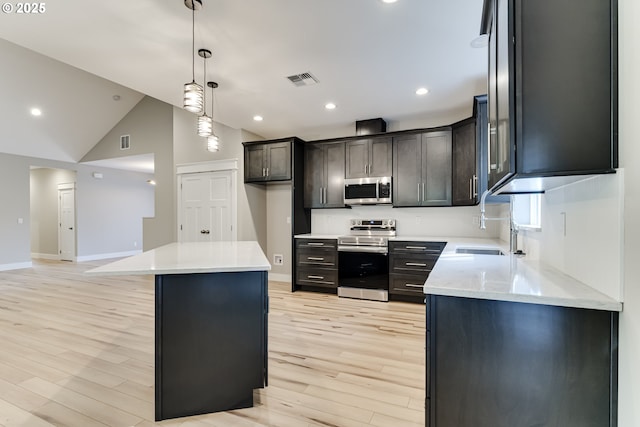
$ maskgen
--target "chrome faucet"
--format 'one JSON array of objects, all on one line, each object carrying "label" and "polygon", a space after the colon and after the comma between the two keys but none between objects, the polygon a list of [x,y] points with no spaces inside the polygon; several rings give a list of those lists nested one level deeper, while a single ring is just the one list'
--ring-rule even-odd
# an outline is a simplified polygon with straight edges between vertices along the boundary
[{"label": "chrome faucet", "polygon": [[493,220],[509,220],[510,224],[510,253],[517,253],[517,244],[518,228],[516,224],[513,219],[513,197],[511,197],[510,204],[510,213],[509,217],[486,217],[486,208],[485,210],[486,197],[490,194],[490,190],[485,190],[482,195],[480,201],[480,229],[486,229],[486,221]]}]

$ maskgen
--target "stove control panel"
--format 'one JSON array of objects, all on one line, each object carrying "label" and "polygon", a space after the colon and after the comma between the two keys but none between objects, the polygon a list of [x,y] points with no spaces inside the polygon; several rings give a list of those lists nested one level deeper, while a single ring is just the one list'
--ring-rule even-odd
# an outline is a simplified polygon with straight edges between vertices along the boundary
[{"label": "stove control panel", "polygon": [[350,223],[352,227],[368,227],[372,229],[382,229],[395,228],[396,222],[394,219],[351,219]]}]

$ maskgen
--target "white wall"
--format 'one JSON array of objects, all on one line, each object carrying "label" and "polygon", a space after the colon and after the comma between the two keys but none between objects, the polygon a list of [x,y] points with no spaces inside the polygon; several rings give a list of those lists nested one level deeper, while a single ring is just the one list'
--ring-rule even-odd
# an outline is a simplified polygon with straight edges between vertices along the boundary
[{"label": "white wall", "polygon": [[[79,165],[77,173],[76,205],[77,209],[76,219],[77,229],[77,249],[78,261],[82,261],[123,256],[142,251],[143,247],[143,219],[154,215],[154,187],[147,182],[153,175],[106,168],[98,168]],[[99,172],[102,176],[101,180],[93,177],[93,172]]]},{"label": "white wall", "polygon": [[[26,158],[0,153],[0,182],[3,182],[2,193],[2,205],[0,209],[0,271],[6,269],[27,267],[31,266],[30,249],[30,221],[29,194],[30,176],[29,165]],[[23,222],[19,224],[18,219],[22,218]]]},{"label": "white wall", "polygon": [[619,395],[619,427],[640,427],[640,255],[640,138],[638,131],[638,118],[640,111],[638,104],[640,97],[640,45],[640,27],[637,23],[637,19],[640,15],[640,3],[636,0],[619,0],[619,58],[620,164],[625,168],[624,261],[624,307],[620,317]]},{"label": "white wall", "polygon": [[[80,161],[84,162],[153,153],[154,158],[155,170],[153,178],[156,182],[155,193],[155,208],[143,222],[144,234],[143,249],[148,250],[176,240],[175,188],[175,173],[173,157],[173,107],[146,95],[130,112],[107,133]],[[127,150],[120,150],[120,135],[130,135],[130,142],[131,148]]]},{"label": "white wall", "polygon": [[[266,254],[272,265],[272,269],[269,274],[271,280],[291,281],[292,255],[291,228],[291,223],[287,223],[287,218],[291,217],[291,183],[275,183],[267,186],[267,213],[266,217],[267,235],[267,245]],[[274,264],[274,254],[279,254],[283,255],[284,264],[279,266]]]},{"label": "white wall", "polygon": [[[60,169],[73,169],[77,171],[76,179],[77,189],[76,193],[77,247],[78,259],[96,259],[135,251],[131,239],[137,227],[141,229],[142,215],[149,213],[142,207],[138,210],[135,206],[145,206],[145,200],[153,201],[153,190],[145,182],[151,175],[105,168],[0,153],[0,179],[9,184],[3,187],[3,203],[0,209],[0,270],[14,268],[22,268],[31,266],[30,209],[30,166]],[[93,172],[101,172],[105,178],[110,177],[119,182],[117,189],[94,184]],[[105,235],[105,229],[111,230],[111,234]],[[18,218],[22,218],[24,223],[18,224]],[[139,181],[145,186],[138,186]],[[110,215],[111,211],[119,214]]]},{"label": "white wall", "polygon": [[542,231],[520,231],[519,236],[519,248],[523,250],[528,258],[538,259],[581,281],[618,301],[622,300],[623,209],[624,193],[624,170],[616,174],[597,176],[546,192],[541,198],[542,224]]}]

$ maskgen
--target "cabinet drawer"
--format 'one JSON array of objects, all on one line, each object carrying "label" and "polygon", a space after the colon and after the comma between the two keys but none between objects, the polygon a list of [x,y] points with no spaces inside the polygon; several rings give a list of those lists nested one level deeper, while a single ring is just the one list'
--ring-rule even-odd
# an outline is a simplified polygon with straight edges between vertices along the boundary
[{"label": "cabinet drawer", "polygon": [[410,273],[408,274],[423,272],[429,273],[434,266],[438,258],[438,255],[416,254],[411,254],[403,253],[401,256],[394,253],[390,256],[390,272],[395,273]]},{"label": "cabinet drawer", "polygon": [[296,262],[299,267],[310,266],[316,266],[326,268],[336,268],[337,251],[322,249],[302,248],[297,251]]},{"label": "cabinet drawer", "polygon": [[432,254],[439,255],[442,251],[446,245],[446,242],[423,242],[401,241],[390,241],[389,244],[389,248],[391,252],[413,253],[417,253]]},{"label": "cabinet drawer", "polygon": [[338,274],[337,270],[331,270],[315,268],[298,268],[296,276],[296,285],[307,285],[324,287],[335,288],[337,287],[338,279]]},{"label": "cabinet drawer", "polygon": [[389,293],[412,295],[423,295],[423,286],[429,274],[421,275],[406,275],[390,274],[389,279]]},{"label": "cabinet drawer", "polygon": [[322,249],[333,250],[337,250],[337,239],[296,239],[296,248],[300,249],[307,248]]}]

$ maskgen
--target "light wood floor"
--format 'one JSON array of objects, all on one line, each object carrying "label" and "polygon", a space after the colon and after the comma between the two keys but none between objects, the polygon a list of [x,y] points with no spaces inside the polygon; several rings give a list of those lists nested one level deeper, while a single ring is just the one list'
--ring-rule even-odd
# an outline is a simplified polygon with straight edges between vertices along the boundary
[{"label": "light wood floor", "polygon": [[301,292],[291,293],[288,284],[274,282],[269,285],[271,304],[269,319],[269,387],[256,392],[254,408],[154,423],[154,317],[153,278],[149,276],[98,278],[83,277],[82,272],[103,262],[77,264],[36,260],[33,268],[0,273],[0,426],[82,426],[269,426],[296,427],[319,426],[357,427],[366,426],[403,427],[424,425],[424,381],[425,309],[423,304],[385,303],[345,299],[330,295]]}]

